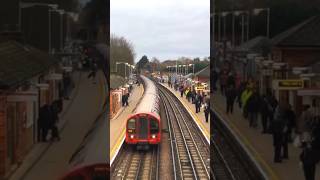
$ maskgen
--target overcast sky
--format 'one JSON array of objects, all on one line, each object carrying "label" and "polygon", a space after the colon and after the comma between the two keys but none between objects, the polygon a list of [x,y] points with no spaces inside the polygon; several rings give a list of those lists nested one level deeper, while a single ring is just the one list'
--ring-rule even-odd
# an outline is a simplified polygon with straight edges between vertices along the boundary
[{"label": "overcast sky", "polygon": [[208,57],[210,52],[210,0],[110,0],[110,28],[111,32],[118,36],[122,36],[131,41],[134,46],[136,54],[136,61],[140,59],[143,55],[147,55],[149,59],[156,57],[161,60],[174,59],[184,56],[185,57]]}]

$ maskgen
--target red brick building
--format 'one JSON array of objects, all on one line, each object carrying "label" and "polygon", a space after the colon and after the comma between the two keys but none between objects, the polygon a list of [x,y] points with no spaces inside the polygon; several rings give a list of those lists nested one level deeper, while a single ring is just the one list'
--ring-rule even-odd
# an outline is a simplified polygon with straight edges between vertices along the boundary
[{"label": "red brick building", "polygon": [[[293,69],[299,67],[312,67],[316,63],[320,61],[320,38],[319,34],[320,30],[320,16],[315,16],[303,22],[280,34],[272,39],[272,53],[273,61],[277,63],[284,63],[281,67],[273,70],[273,74],[275,79],[301,79],[301,75],[293,73]],[[293,105],[297,111],[301,111],[301,106],[303,103],[303,96],[297,96],[297,92],[299,88],[295,89],[281,90],[274,89],[276,93],[280,100],[286,101]],[[307,88],[308,84],[311,84],[304,78],[304,87],[302,88]]]},{"label": "red brick building", "polygon": [[0,179],[6,176],[12,171],[13,167],[17,166],[21,163],[28,152],[37,141],[37,126],[38,110],[41,105],[45,103],[49,103],[56,98],[56,81],[52,77],[52,73],[56,67],[57,61],[45,53],[35,48],[12,41],[8,41],[4,42],[0,42]]}]

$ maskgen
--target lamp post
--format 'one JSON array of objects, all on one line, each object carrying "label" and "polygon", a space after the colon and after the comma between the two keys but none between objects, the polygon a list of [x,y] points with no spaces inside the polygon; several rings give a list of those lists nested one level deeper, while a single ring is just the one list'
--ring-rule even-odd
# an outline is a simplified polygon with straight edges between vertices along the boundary
[{"label": "lamp post", "polygon": [[193,75],[194,73],[194,65],[196,64],[189,64],[189,66],[193,66]]},{"label": "lamp post", "polygon": [[[49,49],[48,47],[49,54],[53,53],[51,51],[51,43],[52,39],[51,34],[51,12],[57,12],[61,15],[59,16],[62,17],[63,13],[64,15],[64,10],[58,9],[49,9],[48,12],[48,19],[49,17],[48,26],[48,38],[49,40],[48,45]],[[62,48],[62,41],[63,37],[62,35],[63,31],[62,24],[62,19],[61,17],[60,20],[60,40],[61,40],[60,44],[60,48]]]},{"label": "lamp post", "polygon": [[128,63],[124,62],[116,62],[116,72],[118,73],[118,66],[117,65],[120,64],[125,64],[125,78],[126,76],[126,67]]},{"label": "lamp post", "polygon": [[258,15],[259,14],[263,11],[267,11],[267,24],[266,35],[269,39],[270,35],[270,8],[256,8],[258,9],[254,9],[253,12],[254,15]]},{"label": "lamp post", "polygon": [[22,10],[23,8],[27,8],[37,6],[45,6],[49,7],[53,9],[57,9],[58,8],[58,4],[54,4],[40,3],[33,3],[23,2],[19,2],[19,21],[18,19],[19,26],[20,33],[22,30]]},{"label": "lamp post", "polygon": [[48,49],[49,55],[51,52],[51,11],[60,11],[62,12],[64,10],[58,10],[58,5],[56,4],[37,3],[33,3],[19,2],[19,28],[21,33],[22,29],[21,27],[22,25],[22,10],[23,8],[27,8],[37,6],[46,6],[50,8],[53,8],[48,10],[48,43]]}]

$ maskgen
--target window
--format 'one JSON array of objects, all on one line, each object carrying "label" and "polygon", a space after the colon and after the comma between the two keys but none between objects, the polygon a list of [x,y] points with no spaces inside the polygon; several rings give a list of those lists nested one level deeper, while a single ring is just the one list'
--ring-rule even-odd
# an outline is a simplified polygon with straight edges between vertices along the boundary
[{"label": "window", "polygon": [[158,122],[155,118],[151,117],[150,120],[150,132],[151,134],[155,134],[159,132],[159,126]]},{"label": "window", "polygon": [[135,129],[136,127],[135,121],[136,123],[135,119],[129,119],[127,125],[128,129]]}]

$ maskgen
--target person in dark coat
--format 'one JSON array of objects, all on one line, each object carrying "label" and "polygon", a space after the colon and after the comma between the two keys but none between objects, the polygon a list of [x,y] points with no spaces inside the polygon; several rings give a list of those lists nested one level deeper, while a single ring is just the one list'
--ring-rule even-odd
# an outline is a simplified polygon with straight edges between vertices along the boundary
[{"label": "person in dark coat", "polygon": [[202,102],[202,98],[200,93],[198,93],[196,94],[195,103],[196,113],[200,112],[201,102]]},{"label": "person in dark coat", "polygon": [[261,99],[260,106],[260,110],[262,125],[262,130],[263,128],[262,133],[264,133],[262,134],[267,133],[268,129],[268,124],[270,124],[269,117],[268,119],[269,115],[269,112],[270,114],[268,107],[268,103],[266,97],[266,95],[263,95]]},{"label": "person in dark coat", "polygon": [[122,94],[122,99],[121,97],[122,103],[122,107],[126,106],[125,105],[125,94]]},{"label": "person in dark coat", "polygon": [[50,127],[50,118],[51,120],[50,113],[50,109],[49,105],[46,104],[39,109],[38,127],[38,140],[42,142],[46,142],[47,141],[46,139],[48,132],[48,131]]},{"label": "person in dark coat", "polygon": [[50,110],[51,121],[50,123],[51,135],[52,133],[51,139],[52,141],[56,140],[60,141],[60,137],[59,132],[57,125],[57,124],[59,120],[59,115],[58,117],[59,111],[59,110],[57,106],[51,105]]},{"label": "person in dark coat", "polygon": [[208,124],[208,121],[210,113],[210,102],[207,102],[205,106],[204,112],[205,114],[205,119]]},{"label": "person in dark coat", "polygon": [[184,88],[182,84],[180,87],[180,89],[179,87],[181,97],[183,97]]},{"label": "person in dark coat", "polygon": [[234,74],[233,76],[232,72],[229,72],[227,79],[227,81],[226,88],[231,87],[235,87],[236,83],[235,82]]},{"label": "person in dark coat", "polygon": [[[288,158],[288,142],[285,141],[285,136],[287,132],[287,115],[286,111],[287,111],[285,103],[281,102],[276,108],[273,120],[273,127],[272,125],[273,131],[273,135],[274,155],[274,162],[277,163],[281,163],[283,157],[284,159]],[[283,156],[281,156],[281,153],[283,149]]]},{"label": "person in dark coat", "polygon": [[236,96],[236,91],[234,87],[232,86],[231,86],[227,88],[226,93],[226,111],[227,115],[230,111],[231,115],[233,113],[233,109],[234,103]]},{"label": "person in dark coat", "polygon": [[268,132],[272,134],[272,131],[273,127],[272,129],[273,124],[272,124],[274,116],[275,110],[277,108],[278,104],[278,102],[274,95],[272,95],[270,91],[267,92],[267,96],[266,98],[268,103],[268,107],[269,115],[268,113],[269,123],[270,121]]},{"label": "person in dark coat", "polygon": [[301,154],[300,155],[300,159],[302,163],[303,167],[304,175],[306,180],[315,180],[316,165],[319,161],[320,159],[320,125],[319,118],[313,125],[313,129],[311,134],[312,138],[311,137],[312,141],[310,142],[303,142],[302,146],[303,150]]},{"label": "person in dark coat", "polygon": [[288,142],[292,142],[293,141],[292,138],[292,131],[294,127],[295,129],[296,125],[296,116],[294,110],[293,112],[292,107],[290,104],[287,110],[288,125],[287,123],[288,128],[287,135],[286,135],[288,139]]},{"label": "person in dark coat", "polygon": [[191,99],[193,104],[195,104],[196,92],[194,88],[193,88],[191,92]]},{"label": "person in dark coat", "polygon": [[257,93],[255,89],[252,95],[249,99],[247,103],[248,116],[249,120],[249,126],[252,127],[257,127],[257,123],[258,115],[260,108],[259,110],[260,102],[260,98],[258,93]]},{"label": "person in dark coat", "polygon": [[128,92],[125,96],[125,106],[129,106],[128,100],[130,95]]}]

